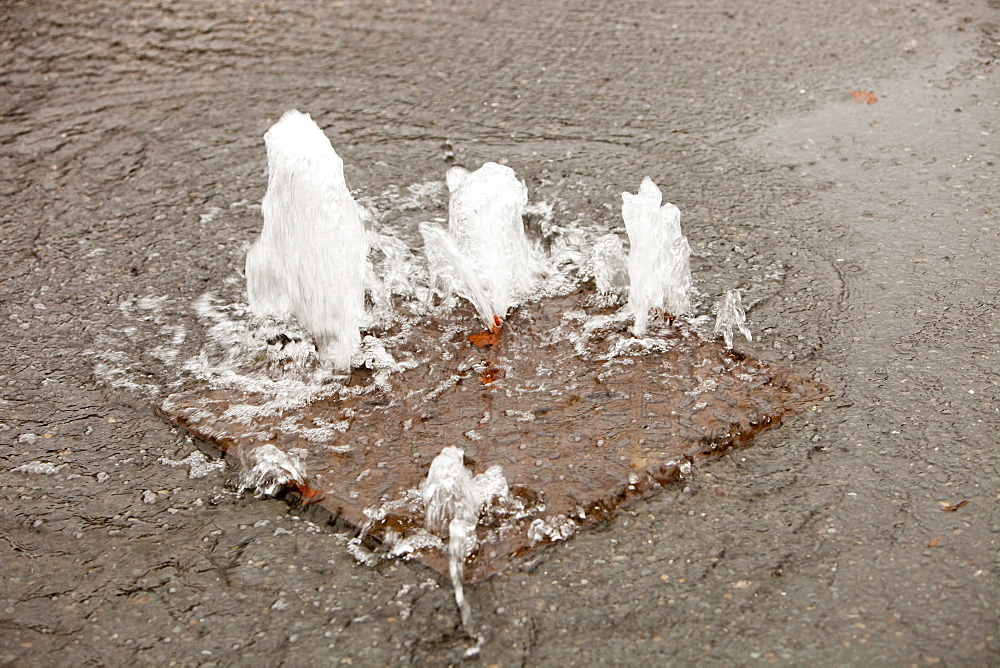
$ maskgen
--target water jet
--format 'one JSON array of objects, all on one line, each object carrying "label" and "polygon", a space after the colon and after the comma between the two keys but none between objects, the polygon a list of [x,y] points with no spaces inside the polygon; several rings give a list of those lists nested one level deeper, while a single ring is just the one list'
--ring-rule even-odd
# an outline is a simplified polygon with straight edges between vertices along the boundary
[{"label": "water jet", "polygon": [[360,330],[364,317],[364,297],[368,247],[358,207],[345,184],[342,161],[323,132],[307,114],[290,109],[264,136],[268,159],[268,188],[262,203],[263,229],[246,256],[247,288],[250,308],[256,316],[282,319],[293,317],[316,338],[321,357],[338,369],[348,369],[353,354],[361,344]]}]

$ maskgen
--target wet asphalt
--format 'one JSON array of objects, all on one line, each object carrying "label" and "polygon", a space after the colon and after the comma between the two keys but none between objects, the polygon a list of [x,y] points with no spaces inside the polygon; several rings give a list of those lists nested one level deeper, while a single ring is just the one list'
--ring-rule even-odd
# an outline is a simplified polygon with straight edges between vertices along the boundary
[{"label": "wet asphalt", "polygon": [[[238,664],[703,664],[992,665],[999,661],[997,598],[1000,339],[998,255],[1000,5],[987,1],[552,3],[60,2],[0,2],[0,565],[0,662],[13,665]],[[347,537],[277,501],[236,494],[225,470],[193,478],[180,462],[198,449],[152,411],[165,394],[186,387],[177,369],[206,339],[192,307],[207,291],[230,301],[241,299],[245,245],[256,236],[266,177],[262,134],[288,107],[311,112],[346,160],[348,184],[373,201],[442,176],[447,165],[503,161],[526,180],[532,200],[553,203],[558,218],[619,226],[620,193],[650,174],[683,212],[703,311],[726,289],[741,287],[756,340],[737,346],[755,357],[787,363],[829,385],[831,399],[705,468],[693,481],[638,504],[517,569],[466,590],[484,641],[473,658],[449,589],[419,564],[360,565],[346,548]],[[387,205],[385,216],[417,216]]]}]

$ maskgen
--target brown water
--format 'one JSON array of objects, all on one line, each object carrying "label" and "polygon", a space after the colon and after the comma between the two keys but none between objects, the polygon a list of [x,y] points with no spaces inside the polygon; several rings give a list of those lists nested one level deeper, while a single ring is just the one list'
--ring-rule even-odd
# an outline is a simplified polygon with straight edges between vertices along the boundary
[{"label": "brown water", "polygon": [[[660,325],[656,333],[664,338],[652,349],[606,355],[612,342],[633,342],[621,321],[582,335],[571,323],[581,318],[595,295],[580,292],[523,306],[507,321],[495,345],[477,349],[452,321],[422,320],[397,354],[408,352],[421,358],[419,366],[390,377],[390,386],[347,398],[336,396],[314,400],[304,406],[247,421],[240,406],[264,406],[274,396],[212,386],[167,398],[161,410],[168,419],[220,449],[237,455],[269,442],[288,452],[302,454],[308,475],[295,486],[295,499],[319,506],[371,539],[392,544],[404,541],[423,528],[423,511],[414,494],[435,456],[447,445],[460,445],[474,474],[500,464],[515,499],[484,511],[476,549],[465,567],[467,581],[480,581],[528,557],[532,551],[606,519],[615,509],[692,476],[694,467],[747,443],[760,431],[824,398],[824,387],[784,366],[764,363],[705,340],[685,326]],[[407,553],[446,574],[447,552],[425,546]],[[341,425],[339,435],[318,441],[304,434],[333,422]],[[372,381],[361,369],[352,382],[356,387]],[[467,308],[455,314],[458,321],[475,322]],[[609,315],[609,309],[590,309],[590,315]]]}]

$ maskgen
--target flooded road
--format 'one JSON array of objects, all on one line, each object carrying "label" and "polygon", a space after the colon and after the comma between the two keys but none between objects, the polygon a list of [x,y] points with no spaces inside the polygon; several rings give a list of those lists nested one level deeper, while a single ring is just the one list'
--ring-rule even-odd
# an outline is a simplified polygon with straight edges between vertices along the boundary
[{"label": "flooded road", "polygon": [[[267,171],[261,134],[289,107],[311,113],[344,157],[348,185],[419,246],[416,224],[437,205],[430,187],[451,164],[507,163],[527,182],[531,200],[553,206],[553,221],[621,229],[620,197],[648,173],[683,212],[701,314],[726,290],[740,286],[755,340],[736,349],[815,377],[832,389],[831,399],[704,468],[698,476],[465,593],[487,636],[477,660],[485,664],[626,663],[991,663],[1000,657],[997,635],[998,291],[998,9],[990,2],[844,2],[828,7],[790,0],[736,9],[724,2],[546,4],[225,2],[4,2],[0,11],[1,321],[0,374],[0,661],[16,664],[105,663],[457,663],[474,641],[462,633],[450,590],[420,564],[359,565],[344,536],[293,513],[282,502],[237,495],[221,471],[152,412],[165,395],[190,388],[183,366],[213,340],[201,305],[241,301],[246,247],[258,232]],[[851,90],[874,92],[875,103],[855,102]]]}]

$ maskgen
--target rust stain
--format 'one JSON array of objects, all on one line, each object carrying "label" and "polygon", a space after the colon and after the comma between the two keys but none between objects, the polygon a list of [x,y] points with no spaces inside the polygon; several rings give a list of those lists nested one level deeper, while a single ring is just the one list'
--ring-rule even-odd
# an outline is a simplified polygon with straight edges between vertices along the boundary
[{"label": "rust stain", "polygon": [[856,103],[863,103],[870,105],[878,101],[878,98],[873,91],[856,90],[848,91]]}]

